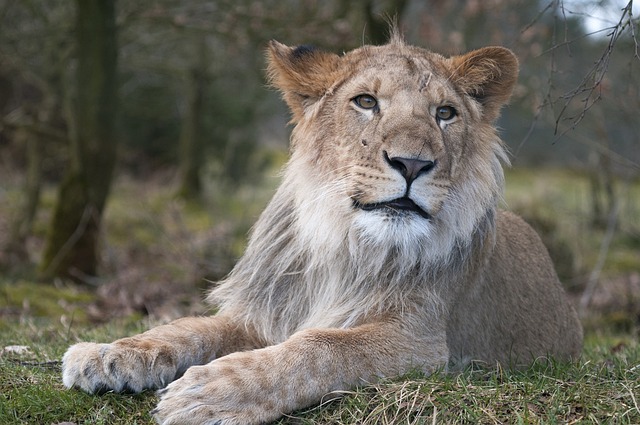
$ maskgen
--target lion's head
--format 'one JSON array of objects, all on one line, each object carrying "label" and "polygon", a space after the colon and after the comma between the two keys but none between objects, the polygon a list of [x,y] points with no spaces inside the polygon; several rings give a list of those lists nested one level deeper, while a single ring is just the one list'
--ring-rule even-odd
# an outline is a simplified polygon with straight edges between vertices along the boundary
[{"label": "lion's head", "polygon": [[509,98],[517,77],[518,61],[506,48],[491,47],[449,58],[406,44],[397,35],[385,46],[364,46],[341,56],[307,47],[289,47],[273,41],[269,47],[269,74],[272,82],[282,93],[293,114],[292,159],[285,184],[296,185],[296,203],[304,217],[301,232],[306,233],[310,241],[334,239],[336,233],[354,232],[374,244],[407,246],[409,252],[416,252],[416,245],[422,246],[428,256],[439,262],[463,241],[468,241],[481,220],[491,214],[501,193],[503,177],[499,159],[506,160],[502,144],[493,126],[501,107]]},{"label": "lion's head", "polygon": [[282,93],[293,114],[292,149],[281,186],[255,226],[246,251],[228,278],[211,293],[210,300],[231,316],[245,316],[270,341],[282,341],[298,329],[315,326],[349,326],[390,309],[405,309],[407,300],[438,310],[443,295],[437,283],[456,279],[477,247],[491,247],[497,201],[501,195],[503,175],[499,159],[507,159],[493,125],[501,106],[508,100],[516,79],[518,63],[508,49],[492,47],[449,58],[404,43],[397,35],[385,46],[364,46],[341,56],[307,47],[289,47],[273,41],[268,50],[270,80]]}]

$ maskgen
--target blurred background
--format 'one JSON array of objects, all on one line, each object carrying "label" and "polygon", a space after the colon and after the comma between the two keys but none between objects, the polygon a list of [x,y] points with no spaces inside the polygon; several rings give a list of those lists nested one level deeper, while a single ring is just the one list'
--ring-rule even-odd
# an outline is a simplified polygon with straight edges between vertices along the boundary
[{"label": "blurred background", "polygon": [[521,62],[520,79],[510,105],[498,123],[511,155],[504,206],[523,215],[541,234],[585,323],[638,333],[640,323],[640,61],[638,5],[621,0],[446,0],[146,0],[113,2],[89,0],[0,0],[0,319],[44,314],[65,319],[72,310],[75,320],[102,321],[121,315],[149,315],[162,320],[207,310],[199,301],[207,286],[224,276],[242,253],[248,231],[276,187],[288,151],[288,113],[278,95],[264,84],[264,47],[271,38],[291,45],[310,44],[339,53],[362,45],[384,43],[393,16],[409,42],[448,55],[488,45],[502,45],[514,50]]}]

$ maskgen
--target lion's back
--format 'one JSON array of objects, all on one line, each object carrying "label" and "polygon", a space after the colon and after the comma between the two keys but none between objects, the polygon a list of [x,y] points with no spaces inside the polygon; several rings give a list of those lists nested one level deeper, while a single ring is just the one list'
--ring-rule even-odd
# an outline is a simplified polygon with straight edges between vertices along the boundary
[{"label": "lion's back", "polygon": [[496,245],[488,261],[478,274],[469,280],[454,309],[448,328],[448,342],[454,363],[472,360],[515,366],[528,364],[533,359],[550,355],[560,359],[578,358],[582,347],[582,330],[576,313],[563,290],[547,251],[537,233],[522,219],[513,213],[498,211]]}]

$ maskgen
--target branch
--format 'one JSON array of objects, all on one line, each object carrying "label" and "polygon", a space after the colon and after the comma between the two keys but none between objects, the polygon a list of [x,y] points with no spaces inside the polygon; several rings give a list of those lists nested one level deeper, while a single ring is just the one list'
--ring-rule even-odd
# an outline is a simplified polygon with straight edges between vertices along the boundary
[{"label": "branch", "polygon": [[[627,4],[622,10],[622,14],[617,24],[604,30],[612,30],[608,35],[610,41],[601,56],[583,78],[576,88],[560,96],[556,101],[550,102],[551,104],[564,99],[564,103],[555,120],[555,133],[559,139],[569,131],[575,129],[578,124],[584,119],[587,113],[601,98],[601,85],[609,68],[610,60],[616,44],[626,30],[630,30],[634,42],[635,48],[634,57],[640,60],[638,42],[635,31],[635,22],[632,15],[633,0],[629,0]],[[577,96],[587,93],[582,100],[584,104],[581,112],[576,116],[563,118],[570,105]],[[560,123],[564,120],[573,120],[572,125],[558,135]],[[568,41],[562,44],[570,43],[572,41]]]},{"label": "branch", "polygon": [[601,243],[597,261],[590,275],[588,282],[580,300],[580,315],[584,317],[587,309],[590,305],[597,287],[601,273],[605,263],[618,221],[620,208],[620,197],[617,197],[614,206],[610,212],[607,222],[607,229]]},{"label": "branch", "polygon": [[68,136],[65,132],[41,123],[39,123],[24,119],[13,120],[5,117],[0,123],[0,131],[5,127],[14,130],[19,130],[17,129],[25,130],[40,137],[63,143],[68,143]]}]

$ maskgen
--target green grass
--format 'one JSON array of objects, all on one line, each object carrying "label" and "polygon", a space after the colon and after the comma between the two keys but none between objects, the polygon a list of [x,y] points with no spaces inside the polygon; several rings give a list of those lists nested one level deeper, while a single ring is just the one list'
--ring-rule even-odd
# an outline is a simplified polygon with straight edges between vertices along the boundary
[{"label": "green grass", "polygon": [[[74,320],[84,322],[88,319],[82,306],[95,299],[95,295],[87,290],[74,286],[62,286],[44,285],[22,279],[0,282],[0,306],[4,311],[0,310],[1,315],[6,316],[17,315],[39,317],[45,316],[58,317],[62,320]],[[0,330],[4,326],[0,321]]]},{"label": "green grass", "polygon": [[[125,395],[109,393],[102,396],[89,395],[78,391],[70,391],[65,389],[61,381],[60,360],[68,345],[78,339],[106,342],[121,337],[143,331],[147,326],[142,321],[120,320],[101,326],[88,327],[83,325],[79,334],[76,330],[77,326],[70,326],[44,318],[36,319],[22,319],[18,321],[4,322],[0,335],[0,424],[55,424],[61,422],[70,422],[78,424],[148,424],[153,423],[148,413],[157,402],[154,392],[149,392],[138,395]],[[4,348],[12,346],[28,347],[28,351],[24,353],[7,352]]]},{"label": "green grass", "polygon": [[[279,424],[357,424],[485,423],[534,424],[597,423],[640,424],[640,345],[629,335],[618,336],[590,334],[583,357],[574,364],[548,362],[535,365],[526,371],[488,370],[469,370],[459,374],[438,373],[427,377],[416,374],[347,392],[342,397],[291,415],[281,420]],[[59,359],[68,345],[78,340],[108,341],[129,334],[139,332],[151,324],[138,321],[118,321],[98,327],[68,327],[45,320],[22,321],[6,326],[0,334],[0,346],[21,345],[29,347],[29,352],[20,355],[4,353],[0,358],[0,424],[54,424],[67,421],[77,424],[153,424],[148,413],[158,400],[152,391],[137,395],[107,393],[99,396],[88,395],[78,391],[65,389],[61,383]]]},{"label": "green grass", "polygon": [[[587,175],[556,169],[531,170],[527,169],[507,170],[505,200],[506,208],[516,211],[531,223],[540,232],[547,243],[566,243],[573,255],[571,267],[574,279],[584,279],[596,262],[606,229],[592,226],[592,194]],[[640,182],[636,180],[630,182],[617,180],[615,186],[616,195],[620,205],[615,235],[607,253],[605,273],[609,277],[624,273],[636,272],[640,270],[640,194]]]}]

